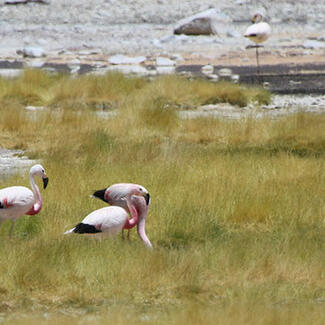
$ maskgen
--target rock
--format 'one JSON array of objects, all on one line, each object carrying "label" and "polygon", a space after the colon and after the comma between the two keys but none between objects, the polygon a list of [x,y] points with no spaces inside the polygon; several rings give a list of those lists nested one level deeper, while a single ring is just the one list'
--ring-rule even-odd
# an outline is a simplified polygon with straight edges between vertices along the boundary
[{"label": "rock", "polygon": [[173,54],[172,54],[170,58],[173,60],[177,60],[175,61],[180,62],[184,61],[184,59],[180,54],[175,53]]},{"label": "rock", "polygon": [[30,61],[25,63],[24,66],[31,68],[41,68],[45,63],[44,61],[40,60],[32,60]]},{"label": "rock", "polygon": [[142,63],[146,61],[146,57],[142,56],[134,57],[129,57],[122,55],[119,54],[111,57],[108,59],[109,63],[116,65],[125,64],[130,65],[134,64],[138,64]]},{"label": "rock", "polygon": [[5,0],[5,2],[3,3],[10,5],[25,4],[29,1],[27,0]]},{"label": "rock", "polygon": [[124,65],[113,65],[107,68],[107,71],[118,71],[125,74],[135,74],[141,76],[146,76],[155,74],[155,71],[150,71],[148,70],[144,67],[140,65],[128,65],[122,64]]},{"label": "rock", "polygon": [[22,50],[17,50],[16,53],[22,55],[24,56],[22,57],[29,57],[34,58],[45,57],[46,55],[44,51],[41,47],[26,47]]},{"label": "rock", "polygon": [[218,82],[219,80],[219,76],[215,74],[210,74],[212,75],[207,75],[208,79],[214,82]]},{"label": "rock", "polygon": [[21,69],[0,69],[0,76],[4,78],[16,78],[20,77],[23,73],[23,70]]},{"label": "rock", "polygon": [[156,60],[156,65],[159,66],[174,66],[176,64],[175,61],[168,59],[170,58],[162,57],[157,57]]},{"label": "rock", "polygon": [[229,18],[224,14],[220,11],[216,9],[210,9],[184,19],[178,22],[174,29],[174,34],[199,35],[206,35],[217,34],[217,28],[218,23],[224,24],[229,22]]},{"label": "rock", "polygon": [[201,70],[202,74],[207,75],[207,76],[212,75],[214,71],[214,67],[211,65],[205,65],[201,67]]},{"label": "rock", "polygon": [[48,4],[51,2],[48,0],[5,0],[5,2],[4,3],[9,5],[26,4],[29,2],[37,3]]},{"label": "rock", "polygon": [[322,42],[314,40],[308,40],[303,43],[303,48],[308,49],[320,49],[325,48],[325,44]]},{"label": "rock", "polygon": [[228,68],[223,68],[218,71],[218,75],[221,77],[231,77],[232,74],[232,70]]},{"label": "rock", "polygon": [[174,74],[175,72],[175,67],[173,66],[157,66],[156,69],[157,73],[160,74]]}]

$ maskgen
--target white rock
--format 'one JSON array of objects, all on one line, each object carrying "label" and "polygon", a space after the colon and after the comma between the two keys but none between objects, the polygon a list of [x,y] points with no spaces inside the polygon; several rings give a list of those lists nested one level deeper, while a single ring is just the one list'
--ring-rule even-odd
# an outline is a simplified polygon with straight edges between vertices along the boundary
[{"label": "white rock", "polygon": [[174,74],[175,72],[175,67],[171,66],[157,66],[156,69],[158,74]]},{"label": "white rock", "polygon": [[223,24],[228,23],[230,18],[217,9],[210,9],[205,11],[204,11],[190,17],[184,19],[178,22],[174,29],[174,34],[200,35],[204,35],[217,34],[218,24],[222,23]]},{"label": "white rock", "polygon": [[325,48],[325,44],[322,42],[321,42],[314,40],[308,40],[303,43],[303,48],[308,49],[320,49]]},{"label": "white rock", "polygon": [[119,54],[111,57],[108,59],[109,63],[116,65],[127,64],[127,65],[138,64],[142,63],[146,61],[146,57],[142,56],[134,57],[129,57],[122,55]]},{"label": "white rock", "polygon": [[46,62],[39,60],[32,60],[28,62],[25,62],[24,66],[31,68],[41,68],[44,64]]},{"label": "white rock", "polygon": [[211,65],[205,65],[201,67],[201,72],[205,75],[212,75],[214,71],[214,67]]},{"label": "white rock", "polygon": [[223,68],[218,71],[218,75],[221,77],[230,77],[232,74],[232,70],[228,68]]},{"label": "white rock", "polygon": [[37,58],[40,57],[45,57],[46,55],[44,51],[41,47],[26,47],[22,50],[16,50],[17,54],[21,54],[25,57]]},{"label": "white rock", "polygon": [[128,65],[122,64],[124,65],[113,65],[107,68],[107,71],[118,71],[124,74],[135,74],[141,76],[146,76],[151,75],[156,72],[154,70],[153,72],[148,70],[144,67],[140,65]]},{"label": "white rock", "polygon": [[157,57],[156,60],[156,65],[159,66],[175,66],[176,62],[165,57]]},{"label": "white rock", "polygon": [[3,3],[11,5],[14,4],[12,5],[17,4],[24,4],[28,2],[28,0],[5,0],[5,2]]},{"label": "white rock", "polygon": [[172,54],[170,58],[173,60],[177,60],[175,61],[180,62],[184,61],[184,59],[180,54],[174,53],[176,54]]},{"label": "white rock", "polygon": [[211,75],[207,75],[208,79],[209,79],[214,82],[218,82],[219,80],[219,76],[215,74],[209,74]]},{"label": "white rock", "polygon": [[0,76],[4,78],[16,78],[22,75],[23,74],[23,70],[21,69],[0,69]]}]

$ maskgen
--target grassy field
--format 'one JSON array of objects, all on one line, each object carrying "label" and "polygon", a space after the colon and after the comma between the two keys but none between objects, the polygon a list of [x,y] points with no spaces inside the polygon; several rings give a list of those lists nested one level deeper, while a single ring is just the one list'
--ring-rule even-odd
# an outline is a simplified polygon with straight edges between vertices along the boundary
[{"label": "grassy field", "polygon": [[[318,324],[325,323],[325,115],[299,114],[275,120],[265,119],[227,120],[204,118],[185,120],[178,117],[177,110],[191,108],[204,103],[229,102],[242,106],[252,101],[267,102],[271,99],[265,91],[224,83],[216,84],[170,76],[151,81],[114,74],[101,77],[85,77],[49,76],[36,71],[26,71],[24,77],[11,81],[0,80],[0,147],[25,149],[30,157],[41,159],[50,179],[48,188],[42,192],[44,205],[39,215],[22,217],[17,223],[13,238],[8,237],[10,222],[4,223],[0,230],[0,323],[7,324],[119,324]],[[132,230],[131,241],[122,241],[120,237],[100,241],[76,235],[62,236],[63,232],[73,226],[91,211],[106,205],[89,197],[92,192],[117,182],[132,182],[144,185],[150,192],[152,199],[147,222],[147,233],[154,247],[152,251],[147,249]],[[16,184],[29,186],[27,174],[0,181],[0,188]],[[104,108],[119,113],[111,118],[101,118],[94,111]],[[44,105],[49,109],[36,113],[24,110],[25,105]]]}]

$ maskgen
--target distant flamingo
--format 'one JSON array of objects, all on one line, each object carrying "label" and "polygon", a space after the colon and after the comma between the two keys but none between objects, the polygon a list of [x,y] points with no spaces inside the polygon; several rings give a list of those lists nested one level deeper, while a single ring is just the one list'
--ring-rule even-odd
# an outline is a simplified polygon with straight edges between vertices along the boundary
[{"label": "distant flamingo", "polygon": [[[129,191],[119,192],[119,196],[115,198],[121,206],[112,206],[99,209],[94,211],[84,218],[81,223],[77,224],[74,228],[64,233],[66,234],[75,233],[114,236],[123,229],[129,229],[137,225],[138,234],[146,245],[151,248],[152,245],[145,232],[145,222],[148,211],[148,207],[150,200],[150,196],[148,192],[144,187],[134,184],[128,184]],[[104,201],[108,202],[109,194]],[[130,212],[131,218],[130,220],[129,217],[128,211]],[[126,187],[122,186],[125,191]],[[121,207],[123,204],[124,208]]]},{"label": "distant flamingo", "polygon": [[260,70],[259,61],[258,48],[263,46],[257,44],[264,42],[265,41],[270,37],[271,33],[271,28],[269,24],[265,22],[261,21],[263,20],[264,13],[263,13],[262,9],[261,12],[256,12],[253,17],[251,21],[252,25],[248,27],[244,35],[244,37],[248,38],[256,44],[257,45],[251,46],[251,45],[246,48],[256,48],[257,75],[258,74],[259,76]]},{"label": "distant flamingo", "polygon": [[[122,237],[123,235],[123,229],[127,229],[129,230],[135,226],[138,221],[132,217],[132,212],[127,202],[124,198],[135,190],[139,189],[138,190],[143,193],[148,193],[144,195],[148,206],[150,202],[150,196],[147,190],[142,186],[137,184],[127,183],[119,183],[109,186],[108,188],[96,191],[93,193],[92,197],[100,199],[110,204],[110,205],[119,206],[125,209],[130,213],[131,219],[128,219],[124,226],[122,230]],[[129,231],[128,234],[129,237]]]},{"label": "distant flamingo", "polygon": [[38,214],[42,207],[42,198],[38,186],[36,185],[34,177],[35,175],[43,179],[43,184],[44,190],[48,183],[48,178],[43,167],[39,164],[33,166],[30,170],[30,182],[32,190],[22,186],[14,186],[5,188],[0,190],[0,225],[5,219],[9,219],[13,220],[10,230],[10,237],[13,231],[16,220],[21,216],[26,214],[29,215],[33,215]]}]

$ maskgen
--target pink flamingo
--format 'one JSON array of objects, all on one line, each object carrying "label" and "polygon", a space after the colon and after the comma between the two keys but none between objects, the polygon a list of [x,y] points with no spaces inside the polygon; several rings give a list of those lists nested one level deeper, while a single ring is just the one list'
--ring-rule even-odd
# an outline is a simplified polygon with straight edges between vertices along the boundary
[{"label": "pink flamingo", "polygon": [[147,193],[144,196],[148,207],[150,201],[150,195],[146,189],[142,186],[137,184],[129,183],[117,183],[119,184],[114,184],[109,187],[105,189],[95,191],[91,197],[97,198],[103,200],[103,201],[115,206],[119,206],[125,209],[130,213],[131,219],[127,220],[122,230],[122,238],[124,238],[123,230],[126,229],[128,230],[128,239],[129,237],[129,230],[138,224],[138,220],[132,217],[132,212],[130,207],[127,202],[124,198],[128,195],[134,190],[138,190],[143,193]]},{"label": "pink flamingo", "polygon": [[[66,234],[74,233],[89,234],[97,234],[103,236],[113,236],[124,229],[129,229],[137,225],[138,235],[148,247],[152,248],[152,245],[145,232],[145,223],[150,201],[150,196],[148,192],[144,187],[134,184],[124,184],[122,186],[114,186],[114,193],[117,194],[114,200],[118,205],[102,208],[94,211],[84,218],[81,223],[77,224],[76,226],[65,233]],[[94,197],[99,197],[104,190],[94,192]],[[104,201],[108,202],[109,195],[109,193]],[[120,191],[115,191],[118,187]],[[130,212],[131,219],[129,219],[129,214]],[[110,198],[109,202],[113,202]],[[117,185],[122,185],[122,184],[114,184]]]},{"label": "pink flamingo", "polygon": [[42,199],[39,188],[35,182],[34,175],[39,177],[43,179],[43,184],[44,190],[47,186],[48,182],[48,178],[43,167],[39,164],[38,164],[31,167],[30,172],[30,182],[32,190],[22,186],[13,186],[5,188],[0,190],[0,226],[3,221],[10,218],[13,222],[10,229],[10,235],[11,237],[14,227],[15,223],[18,218],[23,215],[34,215],[40,212],[42,205]]}]

